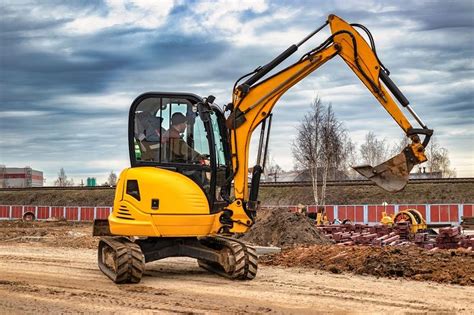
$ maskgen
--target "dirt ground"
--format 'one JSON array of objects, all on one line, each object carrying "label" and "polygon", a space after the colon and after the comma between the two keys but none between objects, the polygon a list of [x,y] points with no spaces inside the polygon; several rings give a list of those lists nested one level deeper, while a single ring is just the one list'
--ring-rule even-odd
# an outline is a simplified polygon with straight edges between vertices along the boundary
[{"label": "dirt ground", "polygon": [[256,279],[249,282],[237,282],[228,280],[201,270],[193,259],[175,258],[147,264],[145,276],[139,285],[115,285],[98,270],[96,263],[96,252],[92,249],[79,249],[44,246],[38,243],[13,245],[0,245],[0,309],[2,313],[20,313],[24,314],[41,313],[111,312],[128,313],[182,313],[191,314],[214,313],[284,314],[335,313],[364,313],[368,311],[381,313],[432,312],[451,312],[472,314],[474,310],[472,287],[466,287],[400,280],[393,280],[351,275],[335,275],[330,273],[305,269],[262,266]]},{"label": "dirt ground", "polygon": [[391,246],[381,247],[359,246],[328,246],[314,245],[289,249],[274,257],[263,257],[263,262],[270,265],[293,267],[303,267],[315,270],[325,270],[337,274],[347,272],[364,275],[372,275],[377,277],[402,278],[423,281],[432,281],[470,286],[474,285],[474,252],[465,249],[432,251],[412,246]]},{"label": "dirt ground", "polygon": [[[289,252],[285,251],[273,265],[260,264],[257,278],[250,282],[231,281],[209,273],[199,268],[195,260],[186,258],[172,258],[147,264],[145,275],[141,283],[134,285],[115,285],[97,269],[96,240],[90,236],[91,226],[73,224],[65,222],[30,223],[14,222],[0,222],[0,313],[24,314],[41,313],[113,312],[124,313],[182,313],[191,314],[214,313],[286,314],[343,313],[403,313],[412,312],[461,313],[470,314],[474,313],[473,287],[396,279],[379,278],[348,273],[332,273],[313,266],[291,267]],[[327,248],[340,248],[334,245]]]},{"label": "dirt ground", "polygon": [[92,249],[97,248],[98,242],[98,238],[92,236],[92,223],[79,223],[60,221],[44,222],[46,221],[26,222],[17,220],[15,221],[0,221],[0,244],[18,244],[27,243],[32,244],[36,243],[48,246],[55,247],[82,248],[88,248]]}]

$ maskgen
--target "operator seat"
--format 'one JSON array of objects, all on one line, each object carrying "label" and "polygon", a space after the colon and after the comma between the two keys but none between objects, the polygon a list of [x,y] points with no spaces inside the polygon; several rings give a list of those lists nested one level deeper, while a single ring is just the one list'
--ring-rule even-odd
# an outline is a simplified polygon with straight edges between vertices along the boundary
[{"label": "operator seat", "polygon": [[146,111],[136,113],[135,118],[135,124],[134,133],[135,139],[139,142],[142,155],[142,160],[149,161],[157,161],[158,159],[161,144],[160,141],[160,137],[165,131],[161,125],[163,120],[161,117],[156,117],[151,112]]}]

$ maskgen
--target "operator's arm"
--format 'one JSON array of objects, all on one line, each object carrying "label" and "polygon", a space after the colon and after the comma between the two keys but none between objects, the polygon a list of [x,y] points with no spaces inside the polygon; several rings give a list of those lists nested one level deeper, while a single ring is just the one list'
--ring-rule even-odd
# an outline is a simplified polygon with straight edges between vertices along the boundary
[{"label": "operator's arm", "polygon": [[170,138],[171,144],[171,150],[173,155],[177,160],[192,161],[197,161],[201,159],[202,159],[202,157],[200,153],[196,151],[192,148],[181,138],[172,138],[171,140]]}]

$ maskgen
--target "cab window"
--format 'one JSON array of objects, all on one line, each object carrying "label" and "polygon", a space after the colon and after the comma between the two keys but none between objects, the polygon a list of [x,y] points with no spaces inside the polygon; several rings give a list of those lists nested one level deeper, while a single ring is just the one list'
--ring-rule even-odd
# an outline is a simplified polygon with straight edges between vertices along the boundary
[{"label": "cab window", "polygon": [[135,156],[137,160],[148,161],[162,163],[199,164],[202,159],[209,155],[209,145],[203,123],[196,111],[196,107],[190,100],[183,98],[146,98],[136,108],[135,112],[134,123]]}]

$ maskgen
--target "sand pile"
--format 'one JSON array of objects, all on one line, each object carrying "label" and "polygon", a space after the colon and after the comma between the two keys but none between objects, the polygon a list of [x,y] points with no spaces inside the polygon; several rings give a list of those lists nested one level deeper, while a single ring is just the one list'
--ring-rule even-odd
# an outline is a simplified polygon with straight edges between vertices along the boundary
[{"label": "sand pile", "polygon": [[263,209],[258,212],[256,222],[248,232],[241,237],[242,240],[255,245],[265,246],[292,247],[296,245],[327,244],[332,244],[332,242],[316,229],[314,223],[302,214],[289,212],[288,209],[274,208],[272,209]]}]

